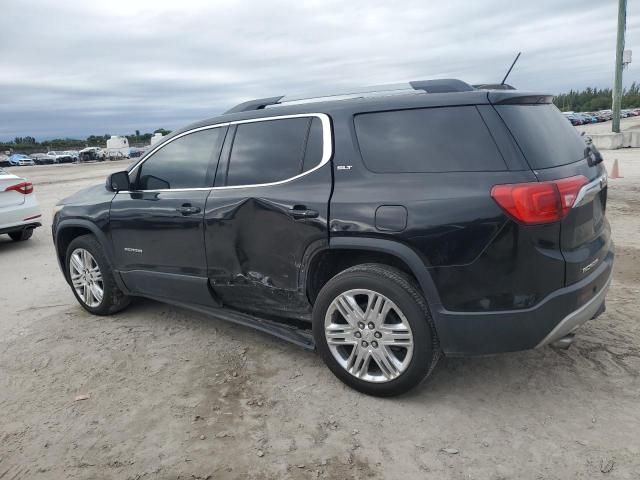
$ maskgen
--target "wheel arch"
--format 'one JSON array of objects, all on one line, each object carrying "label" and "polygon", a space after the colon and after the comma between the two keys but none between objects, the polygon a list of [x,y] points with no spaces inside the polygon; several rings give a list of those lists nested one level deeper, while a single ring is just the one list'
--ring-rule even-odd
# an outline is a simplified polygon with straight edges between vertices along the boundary
[{"label": "wheel arch", "polygon": [[[417,282],[430,307],[435,321],[441,304],[440,298],[434,282],[424,262],[413,249],[397,241],[377,238],[338,237],[332,238],[324,248],[317,248],[309,255],[304,267],[304,290],[312,304],[315,300],[315,297],[324,283],[335,274],[344,269],[359,263],[370,262],[376,255],[383,260],[379,263],[389,263],[411,275]],[[345,252],[349,259],[346,263],[334,267],[324,274],[317,274],[322,259],[339,252]]]},{"label": "wheel arch", "polygon": [[[55,245],[58,262],[68,283],[69,282],[67,269],[65,263],[65,259],[67,248],[74,239],[80,236],[88,234],[93,234],[99,243],[110,264],[114,267],[114,259],[113,250],[106,234],[93,223],[82,219],[71,219],[67,220],[62,220],[57,226],[55,234]],[[119,288],[126,291],[118,273],[114,269],[114,277]]]}]

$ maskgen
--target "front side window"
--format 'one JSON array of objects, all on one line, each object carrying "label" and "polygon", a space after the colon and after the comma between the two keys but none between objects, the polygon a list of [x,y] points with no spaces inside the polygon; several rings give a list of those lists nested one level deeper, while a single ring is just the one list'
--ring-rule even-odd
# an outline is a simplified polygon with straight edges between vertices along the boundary
[{"label": "front side window", "polygon": [[211,186],[207,174],[211,162],[216,162],[223,142],[226,128],[213,128],[188,134],[173,141],[163,147],[142,163],[138,176],[138,188],[142,190],[174,189],[189,188],[202,188]]},{"label": "front side window", "polygon": [[[306,163],[315,161],[317,154],[317,146],[312,147],[313,151],[308,161],[305,152],[307,141],[310,131],[314,131],[319,127],[312,127],[317,120],[321,132],[314,133],[314,145],[322,141],[321,121],[317,118],[306,117],[286,119],[270,120],[247,123],[238,125],[229,161],[226,186],[255,185],[275,182],[291,178],[309,169]],[[321,159],[317,159],[315,166]]]}]

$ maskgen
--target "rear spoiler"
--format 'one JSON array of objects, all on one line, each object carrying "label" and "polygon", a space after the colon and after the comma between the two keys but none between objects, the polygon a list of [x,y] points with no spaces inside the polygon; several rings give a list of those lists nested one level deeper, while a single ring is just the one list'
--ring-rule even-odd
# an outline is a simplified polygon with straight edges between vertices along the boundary
[{"label": "rear spoiler", "polygon": [[493,90],[488,92],[487,97],[490,103],[495,105],[516,104],[548,104],[552,103],[553,95],[545,94],[541,93],[512,90]]}]

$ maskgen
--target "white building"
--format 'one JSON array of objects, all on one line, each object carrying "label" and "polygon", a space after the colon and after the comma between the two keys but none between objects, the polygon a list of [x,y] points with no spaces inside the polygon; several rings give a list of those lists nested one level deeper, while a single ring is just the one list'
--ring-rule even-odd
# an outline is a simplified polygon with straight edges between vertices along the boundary
[{"label": "white building", "polygon": [[106,148],[108,156],[117,156],[120,154],[125,157],[129,157],[130,153],[129,143],[127,138],[122,136],[116,136],[112,135],[107,141],[107,148]]},{"label": "white building", "polygon": [[159,142],[163,138],[163,134],[161,133],[156,133],[151,137],[150,141],[150,145],[152,146]]}]

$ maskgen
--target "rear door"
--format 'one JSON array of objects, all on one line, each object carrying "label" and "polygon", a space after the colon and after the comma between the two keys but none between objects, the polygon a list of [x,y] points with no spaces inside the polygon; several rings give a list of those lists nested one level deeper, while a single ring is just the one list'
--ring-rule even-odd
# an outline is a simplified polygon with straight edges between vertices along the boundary
[{"label": "rear door", "polygon": [[585,177],[587,184],[568,215],[561,221],[560,238],[561,251],[566,263],[565,285],[569,285],[578,281],[591,273],[606,257],[611,247],[610,230],[609,224],[605,216],[607,193],[606,171],[602,163],[597,161],[583,139],[572,125],[565,119],[553,104],[522,104],[514,103],[507,105],[496,105],[496,109],[509,128],[532,169],[540,181],[554,180],[580,175]]},{"label": "rear door", "polygon": [[225,147],[222,154],[214,188],[207,199],[205,218],[208,273],[212,288],[223,303],[239,310],[267,315],[299,317],[309,313],[309,304],[300,285],[300,267],[307,249],[316,242],[328,243],[327,217],[332,185],[330,124],[327,115],[313,115],[299,115],[241,122],[231,127]]},{"label": "rear door", "polygon": [[189,303],[208,304],[214,303],[207,284],[203,221],[206,199],[213,184],[215,170],[227,127],[204,129],[181,135],[163,145],[148,157],[131,172],[132,187],[130,191],[118,192],[112,202],[110,213],[110,226],[117,267],[121,272],[125,283],[132,291],[149,296],[172,299]]}]

